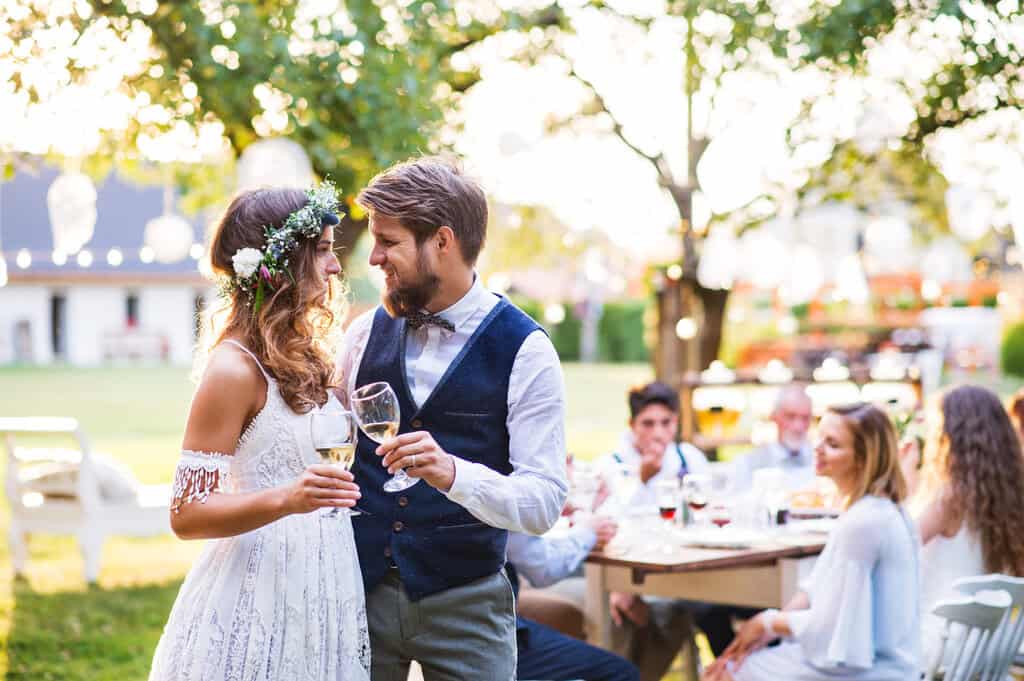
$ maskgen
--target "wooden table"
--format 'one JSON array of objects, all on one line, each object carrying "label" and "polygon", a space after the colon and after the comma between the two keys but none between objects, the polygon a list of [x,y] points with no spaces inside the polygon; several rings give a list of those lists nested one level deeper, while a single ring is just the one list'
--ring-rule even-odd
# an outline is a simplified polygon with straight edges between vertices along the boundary
[{"label": "wooden table", "polygon": [[823,548],[826,537],[820,534],[788,535],[784,542],[768,537],[750,549],[714,549],[678,546],[666,553],[662,546],[632,548],[622,555],[594,552],[586,559],[585,572],[587,587],[584,615],[588,641],[606,649],[611,647],[611,621],[607,593],[615,591],[750,607],[782,607],[797,590],[799,580],[804,577]]}]

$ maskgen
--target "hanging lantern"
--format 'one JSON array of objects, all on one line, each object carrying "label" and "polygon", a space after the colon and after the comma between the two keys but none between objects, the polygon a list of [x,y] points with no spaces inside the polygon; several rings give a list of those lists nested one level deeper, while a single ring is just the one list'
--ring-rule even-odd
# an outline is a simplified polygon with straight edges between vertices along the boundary
[{"label": "hanging lantern", "polygon": [[793,251],[788,274],[780,287],[779,294],[785,304],[790,305],[795,305],[808,302],[815,297],[825,281],[825,275],[822,259],[814,249],[805,244],[800,244]]},{"label": "hanging lantern", "polygon": [[286,138],[265,139],[252,143],[243,150],[237,165],[238,190],[252,189],[265,186],[307,188],[314,182],[314,174],[310,160],[304,149],[297,143]]},{"label": "hanging lantern", "polygon": [[739,267],[739,244],[731,230],[723,226],[719,226],[712,230],[704,242],[703,250],[697,269],[697,280],[704,288],[726,290],[731,289]]},{"label": "hanging lantern", "polygon": [[972,269],[971,260],[961,244],[955,238],[948,237],[935,240],[930,244],[921,261],[921,271],[929,279],[940,283],[970,281],[972,277]]},{"label": "hanging lantern", "polygon": [[[796,229],[799,239],[809,244],[824,262],[836,262],[857,251],[858,232],[864,220],[863,214],[854,206],[836,201],[829,201],[801,212],[796,219]],[[831,268],[825,273],[828,280],[833,280],[835,271]]]},{"label": "hanging lantern", "polygon": [[877,216],[869,222],[865,231],[865,251],[880,272],[904,271],[912,266],[912,231],[909,222],[904,218],[893,215]]},{"label": "hanging lantern", "polygon": [[164,264],[179,262],[188,256],[194,240],[193,228],[183,217],[173,214],[166,214],[150,220],[146,223],[144,235],[145,244],[150,248],[156,261]]},{"label": "hanging lantern", "polygon": [[989,229],[995,208],[993,199],[987,194],[973,187],[959,186],[951,186],[946,191],[945,198],[950,227],[957,236],[964,241],[971,242],[981,238]]},{"label": "hanging lantern", "polygon": [[790,265],[788,261],[789,255],[783,242],[771,230],[761,227],[745,233],[740,241],[742,264],[740,270],[740,277],[760,289],[773,289],[782,281]]},{"label": "hanging lantern", "polygon": [[839,262],[836,279],[836,293],[838,297],[856,304],[862,304],[867,302],[869,297],[869,288],[865,273],[858,255],[854,254],[845,257]]},{"label": "hanging lantern", "polygon": [[194,232],[191,224],[181,216],[174,213],[174,191],[169,178],[165,181],[163,197],[163,214],[147,222],[144,229],[144,245],[139,257],[142,261],[148,263],[155,259],[159,263],[168,264],[178,262],[186,258],[191,252],[194,242]]},{"label": "hanging lantern", "polygon": [[58,176],[47,191],[47,205],[53,236],[54,249],[69,254],[77,253],[93,236],[97,217],[96,203],[97,199],[96,188],[89,177],[79,172],[67,172]]}]

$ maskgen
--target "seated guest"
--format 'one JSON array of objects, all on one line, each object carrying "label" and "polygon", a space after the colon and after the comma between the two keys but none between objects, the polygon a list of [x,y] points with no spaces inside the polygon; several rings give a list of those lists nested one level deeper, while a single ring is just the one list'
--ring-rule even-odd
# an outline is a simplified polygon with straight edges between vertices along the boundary
[{"label": "seated guest", "polygon": [[[627,397],[630,414],[629,429],[622,437],[619,447],[600,460],[599,465],[612,480],[611,498],[600,508],[602,513],[618,515],[644,508],[654,514],[657,505],[656,482],[665,479],[678,481],[688,473],[702,473],[709,470],[707,459],[699,449],[688,443],[677,443],[679,401],[676,392],[664,383],[654,382],[630,390]],[[695,617],[697,626],[705,632],[713,652],[720,653],[732,639],[732,617],[747,614],[743,610],[690,601],[656,598],[643,598],[636,594],[612,593],[610,599],[611,615],[616,626],[613,632],[613,648],[636,663],[640,668],[643,681],[657,681],[662,678],[683,646],[692,644]],[[639,484],[624,491],[615,489],[615,479],[623,470],[635,471]]]},{"label": "seated guest", "polygon": [[1011,400],[1009,410],[1012,419],[1017,429],[1018,436],[1024,441],[1024,389],[1020,389]]},{"label": "seated guest", "polygon": [[760,447],[734,459],[734,489],[741,492],[750,490],[753,484],[754,471],[766,468],[781,468],[785,474],[786,487],[791,490],[807,487],[814,479],[814,453],[807,436],[812,422],[812,403],[803,385],[789,384],[780,389],[770,416],[777,428],[777,441]]},{"label": "seated guest", "polygon": [[924,458],[924,427],[922,415],[915,414],[903,426],[903,431],[900,435],[899,444],[900,467],[908,488],[908,498],[914,499],[919,489],[923,470]]},{"label": "seated guest", "polygon": [[[605,510],[657,506],[655,483],[664,479],[679,480],[687,473],[705,472],[708,468],[708,461],[702,451],[688,443],[677,443],[679,400],[674,390],[663,383],[655,382],[629,390],[628,403],[630,413],[629,428],[623,435],[618,447],[599,461],[599,467],[613,480],[610,503],[615,505]],[[636,470],[640,484],[625,498],[616,493],[614,476],[624,469]]]},{"label": "seated guest", "polygon": [[922,636],[925,666],[930,665],[939,649],[943,620],[929,613],[935,602],[957,596],[951,585],[959,578],[997,572],[1024,577],[1024,506],[1020,503],[1024,486],[1024,459],[1018,437],[997,395],[983,387],[961,386],[944,393],[940,403],[941,427],[936,427],[927,445],[922,482],[914,506],[923,510],[918,520],[922,543]]},{"label": "seated guest", "polygon": [[[845,509],[808,579],[784,611],[767,610],[746,622],[724,654],[708,670],[705,681],[825,681],[838,678],[865,681],[908,681],[919,677],[919,556],[916,528],[901,504],[907,490],[899,466],[895,431],[886,413],[870,404],[830,408],[819,423],[819,440],[815,449],[817,474],[831,477],[842,497]],[[778,638],[784,639],[777,647],[765,647]]]},{"label": "seated guest", "polygon": [[[640,681],[639,670],[627,660],[524,617],[517,616],[517,679],[581,679],[585,681]],[[534,536],[518,533],[510,533],[507,550],[508,563],[506,568],[518,598],[520,573],[535,587],[545,587],[560,581],[576,570],[592,549],[602,547],[615,535],[615,522],[605,517],[592,516],[576,524],[563,536]]]}]

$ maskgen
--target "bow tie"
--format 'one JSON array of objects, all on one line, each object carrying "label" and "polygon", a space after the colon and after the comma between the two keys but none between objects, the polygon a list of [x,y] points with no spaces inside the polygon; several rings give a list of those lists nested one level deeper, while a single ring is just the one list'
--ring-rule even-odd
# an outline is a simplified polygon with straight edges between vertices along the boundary
[{"label": "bow tie", "polygon": [[455,332],[455,327],[451,322],[436,314],[423,312],[412,312],[406,315],[406,321],[409,328],[416,330],[426,325],[427,326],[433,325],[451,332]]}]

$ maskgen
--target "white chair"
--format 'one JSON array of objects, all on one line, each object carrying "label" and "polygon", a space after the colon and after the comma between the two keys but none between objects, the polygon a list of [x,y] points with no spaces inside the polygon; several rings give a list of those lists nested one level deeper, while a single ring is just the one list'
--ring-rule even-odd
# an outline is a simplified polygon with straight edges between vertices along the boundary
[{"label": "white chair", "polygon": [[[103,544],[107,536],[118,535],[145,537],[169,532],[169,514],[170,490],[168,486],[139,486],[137,493],[130,498],[112,500],[103,498],[96,474],[95,461],[88,438],[74,418],[0,418],[0,431],[7,453],[6,490],[11,512],[9,531],[10,552],[15,575],[23,574],[28,559],[27,538],[34,533],[69,535],[77,538],[84,562],[84,573],[87,582],[94,582],[98,577]],[[70,488],[66,493],[51,495],[40,493],[33,483],[39,479],[36,473],[46,465],[69,473]],[[17,437],[30,438],[35,444],[42,440],[71,439],[78,445],[76,451],[37,447],[19,447],[16,443]]]},{"label": "white chair", "polygon": [[983,667],[978,681],[1001,681],[1005,679],[1024,638],[1024,578],[1012,577],[1000,574],[992,574],[974,577],[962,578],[954,582],[954,588],[967,595],[974,595],[983,591],[1005,591],[1011,597],[1011,603],[991,640],[986,663]]},{"label": "white chair", "polygon": [[[974,681],[987,660],[990,642],[1011,603],[1011,596],[1004,591],[979,592],[976,596],[952,600],[941,601],[933,607],[932,612],[946,620],[942,635],[942,641],[937,654],[929,669],[926,680],[933,681],[940,678],[944,681]],[[959,625],[964,629],[962,638],[957,639],[958,647],[949,664],[941,675],[939,669],[945,657],[945,650],[954,625]]]}]

